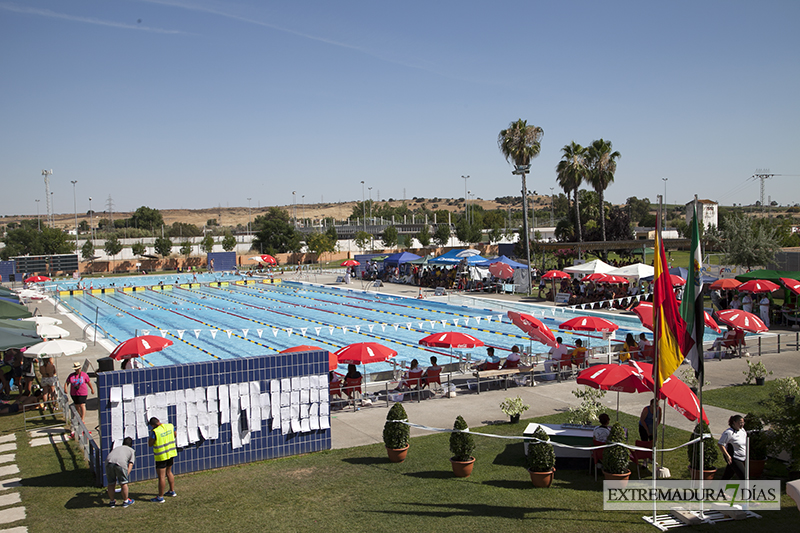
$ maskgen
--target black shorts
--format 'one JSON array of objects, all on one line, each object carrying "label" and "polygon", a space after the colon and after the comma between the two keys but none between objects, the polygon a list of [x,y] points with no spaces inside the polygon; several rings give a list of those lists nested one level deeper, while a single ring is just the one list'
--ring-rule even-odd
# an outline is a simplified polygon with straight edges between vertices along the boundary
[{"label": "black shorts", "polygon": [[86,403],[87,399],[87,395],[75,396],[77,395],[71,395],[72,400],[75,405],[81,405]]},{"label": "black shorts", "polygon": [[155,464],[155,468],[158,469],[165,469],[169,467],[173,466],[174,457],[172,457],[164,461],[156,461]]}]

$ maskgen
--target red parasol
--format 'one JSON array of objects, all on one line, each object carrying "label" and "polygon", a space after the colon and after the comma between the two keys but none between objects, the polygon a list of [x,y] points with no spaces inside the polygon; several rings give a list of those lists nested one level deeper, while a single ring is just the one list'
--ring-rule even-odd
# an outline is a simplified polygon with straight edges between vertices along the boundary
[{"label": "red parasol", "polygon": [[348,267],[352,266],[356,266],[360,265],[360,262],[352,259],[348,260],[346,260],[340,264],[342,266]]},{"label": "red parasol", "polygon": [[[659,390],[659,398],[667,400],[668,404],[690,421],[696,421],[699,417],[700,409],[700,405],[696,395],[692,391],[686,384],[674,375],[672,375],[664,381],[663,385]],[[644,378],[651,391],[654,387],[653,374],[653,364],[634,361],[630,361],[629,365],[635,367]],[[708,423],[708,417],[703,409],[703,418],[704,422]]]},{"label": "red parasol", "polygon": [[278,264],[276,258],[268,254],[263,254],[259,256],[259,262],[270,265],[276,265]]},{"label": "red parasol", "polygon": [[582,331],[611,332],[617,330],[619,326],[603,318],[591,316],[584,316],[582,317],[576,317],[561,324],[560,327],[564,329]]},{"label": "red parasol", "polygon": [[582,281],[605,282],[608,275],[599,272],[595,272],[581,278],[581,282]]},{"label": "red parasol", "polygon": [[538,319],[528,314],[526,314],[509,311],[508,316],[514,324],[525,332],[533,339],[543,344],[554,347],[557,343],[553,332]]},{"label": "red parasol", "polygon": [[629,393],[638,393],[651,391],[651,389],[647,384],[643,375],[636,368],[629,365],[607,364],[596,365],[581,371],[577,377],[577,383],[598,389]]},{"label": "red parasol", "polygon": [[730,290],[738,288],[742,283],[732,278],[724,278],[714,281],[710,286],[710,290]]},{"label": "red parasol", "polygon": [[780,280],[785,286],[795,294],[800,294],[800,281],[794,279],[786,278],[780,278]]},{"label": "red parasol", "polygon": [[622,276],[615,275],[611,275],[607,274],[605,279],[601,281],[611,284],[626,284],[630,283],[628,279]]},{"label": "red parasol", "polygon": [[571,275],[565,272],[558,270],[552,270],[542,275],[542,279],[547,279],[545,280],[554,279],[571,279]]},{"label": "red parasol", "polygon": [[680,276],[672,274],[670,274],[671,285],[674,287],[677,286],[682,286],[686,284],[686,279]]},{"label": "red parasol", "polygon": [[[281,351],[278,353],[291,353],[313,351],[327,351],[319,347],[307,345],[298,345],[300,346],[291,347]],[[329,370],[335,370],[338,366],[338,360],[334,354],[328,351],[329,365]]]},{"label": "red parasol", "polygon": [[151,353],[162,350],[166,347],[173,345],[173,341],[159,336],[151,335],[145,335],[132,338],[122,342],[112,351],[109,357],[119,361],[142,356]]},{"label": "red parasol", "polygon": [[[635,307],[629,309],[638,315],[644,327],[652,331],[653,331],[653,304],[650,302],[641,302]],[[704,322],[707,327],[709,327],[719,333],[721,329],[708,312],[704,311]]]},{"label": "red parasol", "polygon": [[507,279],[513,277],[514,270],[511,266],[505,263],[499,262],[492,263],[489,267],[489,272],[496,277],[500,279]]},{"label": "red parasol", "polygon": [[466,333],[452,332],[435,333],[425,337],[418,342],[423,346],[436,347],[463,348],[473,348],[485,345],[482,341]]},{"label": "red parasol", "polygon": [[757,293],[772,292],[779,289],[780,285],[767,280],[750,280],[744,283],[743,283],[737,287],[737,290],[741,292],[748,292]]},{"label": "red parasol", "polygon": [[397,355],[396,351],[377,343],[371,342],[365,342],[363,343],[357,343],[349,345],[335,352],[335,354],[340,364],[366,364],[376,362],[383,362]]},{"label": "red parasol", "polygon": [[709,327],[719,333],[721,332],[720,327],[710,314],[706,311],[704,311],[704,322],[707,327]]},{"label": "red parasol", "polygon": [[52,279],[46,276],[34,275],[36,276],[31,276],[25,279],[24,280],[25,283],[36,283],[50,281]]},{"label": "red parasol", "polygon": [[746,312],[742,310],[732,309],[728,309],[717,312],[717,316],[720,321],[735,328],[741,329],[749,332],[756,333],[767,331],[769,329],[759,317],[751,313]]}]

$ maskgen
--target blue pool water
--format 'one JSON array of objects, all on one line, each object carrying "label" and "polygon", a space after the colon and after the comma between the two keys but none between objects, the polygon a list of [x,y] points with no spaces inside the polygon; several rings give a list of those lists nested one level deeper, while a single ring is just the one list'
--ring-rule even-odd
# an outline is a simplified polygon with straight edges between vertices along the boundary
[{"label": "blue pool water", "polygon": [[[507,318],[505,310],[480,309],[414,299],[297,283],[235,285],[234,281],[249,279],[234,275],[198,274],[199,287],[180,288],[176,285],[169,291],[149,290],[123,293],[124,286],[184,283],[192,283],[194,275],[180,275],[92,279],[93,288],[114,287],[114,293],[63,296],[62,302],[87,323],[97,322],[115,343],[142,334],[162,335],[174,342],[172,346],[144,358],[147,365],[157,366],[278,353],[287,348],[299,345],[314,345],[332,351],[356,342],[379,342],[399,352],[395,360],[406,364],[416,357],[424,367],[435,354],[441,363],[451,362],[449,349],[423,348],[417,341],[431,333],[455,330],[466,332],[499,349],[501,357],[516,344],[523,345],[534,353],[547,352],[549,348],[531,340]],[[569,344],[585,336],[557,330],[559,324],[586,311],[559,311],[552,317],[553,308],[531,307],[535,314]],[[615,338],[622,340],[629,331],[637,337],[644,330],[636,317],[614,315],[611,319],[620,326]],[[369,364],[368,373],[392,369],[389,363]],[[485,349],[477,348],[460,352],[472,352],[472,359],[482,359]],[[592,346],[605,346],[607,341],[597,338],[588,340]],[[215,281],[230,282],[229,286],[217,287],[205,283]],[[76,288],[62,283],[61,289]],[[480,304],[490,306],[488,299]]]}]

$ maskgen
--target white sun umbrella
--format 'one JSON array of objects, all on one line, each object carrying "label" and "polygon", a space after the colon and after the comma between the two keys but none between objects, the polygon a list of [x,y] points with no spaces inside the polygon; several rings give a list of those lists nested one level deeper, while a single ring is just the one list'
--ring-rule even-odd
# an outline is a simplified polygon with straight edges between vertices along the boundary
[{"label": "white sun umbrella", "polygon": [[616,268],[598,259],[584,263],[565,268],[562,271],[573,274],[607,273]]},{"label": "white sun umbrella", "polygon": [[475,249],[466,249],[456,254],[456,257],[461,258],[470,257],[475,256],[480,254],[480,251]]},{"label": "white sun umbrella", "polygon": [[23,289],[17,293],[20,298],[39,299],[44,299],[46,296],[46,294],[40,291],[32,289]]},{"label": "white sun umbrella", "polygon": [[62,324],[62,320],[52,317],[36,316],[34,317],[24,318],[20,320],[35,322],[37,326],[46,325],[58,325]]},{"label": "white sun umbrella", "polygon": [[41,337],[45,339],[59,339],[67,337],[70,335],[69,331],[56,325],[50,324],[46,324],[42,325],[37,325],[37,334]]},{"label": "white sun umbrella", "polygon": [[81,353],[87,348],[87,344],[79,341],[58,339],[46,341],[33,345],[24,352],[24,357],[35,358],[69,356]]}]

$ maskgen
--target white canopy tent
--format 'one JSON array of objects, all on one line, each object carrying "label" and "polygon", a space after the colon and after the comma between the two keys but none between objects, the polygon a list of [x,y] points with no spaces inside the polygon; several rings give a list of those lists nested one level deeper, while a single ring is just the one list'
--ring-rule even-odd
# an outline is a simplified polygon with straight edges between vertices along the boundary
[{"label": "white canopy tent", "polygon": [[565,268],[562,271],[572,274],[608,273],[616,268],[598,259],[589,262]]},{"label": "white canopy tent", "polygon": [[640,278],[654,275],[654,269],[652,266],[641,263],[635,263],[637,264],[629,265],[611,270],[607,274],[627,277]]}]

